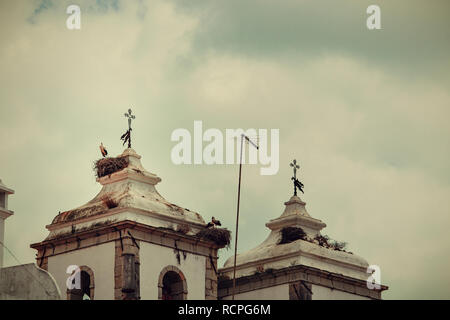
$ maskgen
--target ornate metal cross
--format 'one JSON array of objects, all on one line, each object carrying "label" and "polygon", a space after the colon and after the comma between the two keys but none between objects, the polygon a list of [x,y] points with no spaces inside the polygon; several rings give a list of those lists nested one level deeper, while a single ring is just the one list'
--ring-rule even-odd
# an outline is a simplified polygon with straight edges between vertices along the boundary
[{"label": "ornate metal cross", "polygon": [[132,115],[132,110],[130,109],[128,109],[128,113],[125,113],[124,115],[127,119],[128,117],[128,127],[129,129],[121,136],[121,140],[125,141],[123,143],[124,145],[127,141],[128,143],[128,148],[131,148],[131,133],[132,129],[131,126],[131,122],[134,118],[135,120],[135,115]]},{"label": "ornate metal cross", "polygon": [[301,166],[297,165],[297,161],[294,159],[292,163],[290,163],[290,166],[293,167],[294,175],[291,179],[292,181],[293,179],[294,187],[294,196],[297,196],[297,188],[303,193],[304,193],[303,189],[304,185],[296,178],[296,172],[300,167]]},{"label": "ornate metal cross", "polygon": [[134,118],[135,120],[135,115],[132,115],[132,110],[130,109],[128,109],[128,113],[125,113],[124,115],[127,119],[128,117],[128,123],[129,129],[131,132],[131,122]]},{"label": "ornate metal cross", "polygon": [[291,164],[290,162],[290,166],[293,167],[294,175],[294,179],[296,179],[296,173],[297,169],[301,168],[299,167],[301,166],[297,165],[297,162],[295,158]]}]

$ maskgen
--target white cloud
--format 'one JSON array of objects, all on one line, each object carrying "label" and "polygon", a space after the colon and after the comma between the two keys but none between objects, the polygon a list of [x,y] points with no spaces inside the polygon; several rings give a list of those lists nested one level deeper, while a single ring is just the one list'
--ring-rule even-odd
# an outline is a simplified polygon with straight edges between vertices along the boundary
[{"label": "white cloud", "polygon": [[[16,190],[9,205],[17,213],[7,221],[7,241],[23,262],[34,260],[34,253],[27,245],[41,240],[47,235],[44,228],[59,211],[79,206],[92,198],[99,189],[91,172],[92,161],[99,156],[98,145],[102,140],[112,155],[122,152],[118,139],[125,124],[122,113],[131,106],[137,115],[134,143],[147,169],[160,175],[164,179],[158,188],[168,200],[202,213],[207,220],[212,215],[220,218],[225,226],[234,229],[237,170],[236,166],[176,166],[170,163],[170,133],[179,126],[192,130],[193,120],[202,120],[205,128],[280,128],[280,170],[278,176],[260,177],[258,167],[245,166],[242,195],[241,250],[249,249],[263,240],[268,231],[263,224],[280,214],[292,191],[288,163],[296,157],[301,166],[299,175],[305,184],[305,196],[310,214],[323,220],[329,225],[324,231],[338,240],[348,241],[352,250],[382,267],[382,278],[392,287],[386,297],[400,298],[432,296],[449,298],[450,292],[441,284],[449,281],[445,272],[450,266],[450,261],[441,253],[448,251],[450,242],[446,228],[449,224],[449,129],[448,125],[450,97],[444,83],[428,78],[409,79],[390,70],[334,51],[314,57],[270,55],[258,58],[214,51],[199,56],[193,45],[195,31],[201,27],[199,17],[187,15],[165,1],[147,2],[145,12],[139,2],[121,2],[118,10],[88,12],[83,16],[81,32],[65,30],[65,11],[48,9],[37,17],[35,25],[25,22],[33,6],[22,2],[0,12],[0,21],[12,28],[1,28],[0,67],[0,135],[9,137],[1,146],[1,179]],[[221,253],[222,262],[233,253],[229,250]],[[7,264],[17,263],[7,256]]]}]

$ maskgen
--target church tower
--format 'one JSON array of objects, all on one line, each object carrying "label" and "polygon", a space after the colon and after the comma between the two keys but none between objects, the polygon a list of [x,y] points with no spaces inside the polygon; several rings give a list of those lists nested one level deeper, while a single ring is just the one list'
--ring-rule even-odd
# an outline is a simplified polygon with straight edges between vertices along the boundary
[{"label": "church tower", "polygon": [[69,299],[217,299],[217,251],[225,245],[199,236],[199,232],[205,229],[206,223],[199,214],[169,202],[158,193],[156,186],[161,180],[156,174],[147,171],[141,164],[141,156],[129,147],[117,158],[105,158],[97,162],[98,176],[97,180],[103,187],[97,196],[84,205],[75,209],[59,213],[47,227],[49,234],[45,240],[31,245],[37,252],[37,265],[52,274],[64,296]]},{"label": "church tower", "polygon": [[[265,241],[256,247],[236,256],[236,270],[234,270],[234,256],[230,257],[219,271],[219,299],[239,299],[259,300],[269,299],[292,300],[332,300],[381,299],[381,292],[389,288],[381,284],[376,288],[369,288],[367,281],[371,275],[368,271],[369,265],[365,259],[345,250],[345,243],[336,242],[321,234],[321,230],[326,227],[325,223],[318,219],[311,217],[306,208],[306,204],[297,195],[297,188],[302,191],[303,185],[296,177],[296,171],[299,167],[295,160],[291,165],[294,169],[294,195],[286,202],[284,212],[277,218],[273,219],[266,223],[266,227],[270,229],[270,233]],[[234,285],[234,272],[236,275]]]}]

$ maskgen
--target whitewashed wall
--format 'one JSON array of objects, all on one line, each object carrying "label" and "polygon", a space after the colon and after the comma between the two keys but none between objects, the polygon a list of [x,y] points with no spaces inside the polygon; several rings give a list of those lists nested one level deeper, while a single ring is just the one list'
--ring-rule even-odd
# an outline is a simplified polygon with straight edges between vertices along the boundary
[{"label": "whitewashed wall", "polygon": [[146,300],[154,300],[158,299],[158,284],[159,276],[163,268],[170,265],[175,266],[182,271],[186,278],[188,292],[187,299],[197,299],[201,300],[205,299],[205,274],[206,262],[205,257],[187,253],[186,260],[184,260],[182,252],[180,250],[180,264],[177,263],[176,254],[172,248],[164,247],[148,243],[141,241],[140,252],[140,289],[141,299]]},{"label": "whitewashed wall", "polygon": [[330,288],[316,285],[312,285],[312,294],[313,292],[312,299],[315,300],[370,300],[370,298],[361,296]]},{"label": "whitewashed wall", "polygon": [[[266,288],[235,295],[235,300],[262,300],[266,299],[275,300],[289,300],[289,285],[287,284],[280,285]],[[312,299],[315,300],[369,300],[369,298],[353,294],[338,290],[332,289],[325,287],[316,285],[312,285],[312,293],[313,291]],[[228,300],[232,298],[228,296],[223,299]]]},{"label": "whitewashed wall", "polygon": [[[4,242],[4,228],[5,224],[4,219],[3,220],[0,216],[0,240],[3,244]],[[3,261],[4,249],[2,245],[0,245],[0,268],[3,267]]]},{"label": "whitewashed wall", "polygon": [[[235,295],[235,300],[289,300],[289,286],[290,285],[286,284],[279,285],[256,290],[247,292]],[[233,296],[227,296],[222,300],[230,300]]]},{"label": "whitewashed wall", "polygon": [[114,270],[115,248],[114,242],[106,243],[50,257],[48,260],[48,271],[55,279],[58,285],[64,300],[66,297],[66,281],[69,276],[66,272],[68,265],[88,266],[94,273],[95,284],[94,299],[97,300],[114,300]]}]

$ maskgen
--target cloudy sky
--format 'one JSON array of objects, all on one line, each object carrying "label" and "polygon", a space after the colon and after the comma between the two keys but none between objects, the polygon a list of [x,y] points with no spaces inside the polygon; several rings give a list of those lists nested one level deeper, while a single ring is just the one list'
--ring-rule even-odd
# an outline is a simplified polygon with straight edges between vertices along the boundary
[{"label": "cloudy sky", "polygon": [[[264,225],[268,220],[279,216],[292,192],[290,162],[294,157],[301,163],[300,178],[305,185],[304,200],[311,215],[327,223],[324,233],[335,239],[348,242],[350,250],[381,267],[382,282],[391,288],[383,295],[385,299],[450,298],[450,125],[450,26],[448,1],[403,0],[237,1],[130,1],[76,1],[81,8],[81,30],[68,30],[66,9],[73,1],[21,1],[3,0],[0,7],[0,179],[17,192],[10,199],[10,207],[16,214],[7,220],[6,243],[22,263],[34,262],[35,253],[28,245],[44,239],[47,234],[45,227],[57,213],[77,207],[92,199],[101,188],[95,181],[92,164],[100,156],[98,146],[102,141],[113,156],[124,150],[119,139],[127,124],[122,114],[131,106],[136,115],[133,147],[141,156],[144,167],[163,178],[157,189],[167,200],[201,213],[207,221],[212,215],[219,217],[223,225],[234,231],[238,169],[237,165],[174,165],[169,155],[175,144],[169,139],[174,129],[183,128],[193,131],[193,120],[203,120],[203,128],[275,128],[280,130],[280,171],[274,176],[260,176],[258,166],[244,166],[240,226],[240,251],[248,250],[264,240],[269,231]],[[366,9],[371,3],[380,5],[382,30],[368,31]],[[232,250],[222,250],[219,265],[232,255]],[[18,263],[6,252],[6,266]]]}]

